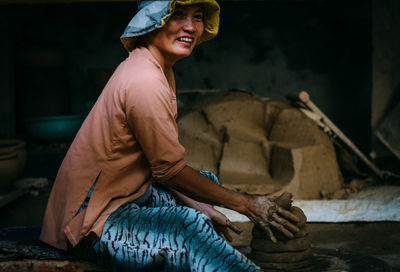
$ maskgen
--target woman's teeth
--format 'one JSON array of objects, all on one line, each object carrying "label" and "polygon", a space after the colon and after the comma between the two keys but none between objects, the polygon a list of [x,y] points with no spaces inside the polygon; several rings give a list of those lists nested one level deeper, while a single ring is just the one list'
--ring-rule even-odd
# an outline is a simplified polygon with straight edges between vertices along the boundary
[{"label": "woman's teeth", "polygon": [[191,42],[193,42],[193,39],[191,38],[185,37],[181,37],[177,39],[180,41],[187,42],[193,43]]}]

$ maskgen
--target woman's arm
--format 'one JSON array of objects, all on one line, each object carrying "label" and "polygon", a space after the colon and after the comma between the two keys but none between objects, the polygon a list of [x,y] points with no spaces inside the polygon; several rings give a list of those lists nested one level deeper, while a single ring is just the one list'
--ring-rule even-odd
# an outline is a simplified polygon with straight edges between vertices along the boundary
[{"label": "woman's arm", "polygon": [[170,188],[169,190],[187,206],[191,208],[195,209],[201,212],[207,216],[212,222],[215,229],[219,235],[224,236],[227,240],[231,242],[232,238],[229,232],[229,228],[230,229],[239,235],[242,231],[234,225],[225,215],[215,209],[209,204],[203,203],[190,198],[183,194],[175,190]]},{"label": "woman's arm", "polygon": [[246,215],[248,214],[247,207],[243,203],[248,201],[248,197],[236,192],[227,189],[215,183],[189,166],[185,166],[180,172],[172,178],[162,184],[178,191],[198,201],[231,209]]},{"label": "woman's arm", "polygon": [[236,211],[247,216],[251,220],[267,231],[273,241],[277,241],[271,230],[271,227],[276,230],[291,238],[299,229],[291,222],[297,222],[298,218],[290,212],[276,205],[272,198],[265,196],[247,196],[227,189],[221,186],[216,184],[189,166],[185,166],[177,175],[165,182],[163,184],[180,192],[185,195],[189,196],[195,200],[228,208]]}]

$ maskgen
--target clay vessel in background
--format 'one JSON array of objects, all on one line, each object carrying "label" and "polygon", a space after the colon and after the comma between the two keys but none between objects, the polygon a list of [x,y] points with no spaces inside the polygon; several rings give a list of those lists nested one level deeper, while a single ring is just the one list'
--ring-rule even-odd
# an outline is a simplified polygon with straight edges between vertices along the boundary
[{"label": "clay vessel in background", "polygon": [[13,181],[14,181],[18,178],[20,166],[20,163],[17,152],[12,152],[14,153],[0,154],[0,194],[7,193],[11,186]]},{"label": "clay vessel in background", "polygon": [[27,152],[25,146],[25,141],[16,139],[2,139],[4,140],[0,140],[0,154],[4,155],[6,154],[10,154],[15,152],[17,153],[18,161],[18,171],[21,172],[24,168],[26,163],[27,157]]}]

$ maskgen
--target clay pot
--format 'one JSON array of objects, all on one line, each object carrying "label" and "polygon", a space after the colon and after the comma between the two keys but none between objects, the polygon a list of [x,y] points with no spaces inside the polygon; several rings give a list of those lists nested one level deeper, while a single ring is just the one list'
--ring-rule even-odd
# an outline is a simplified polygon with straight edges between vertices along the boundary
[{"label": "clay pot", "polygon": [[0,194],[2,193],[6,193],[11,186],[12,182],[16,180],[18,178],[20,166],[20,163],[17,152],[13,152],[13,153],[4,154],[0,154]]},{"label": "clay pot", "polygon": [[85,118],[85,115],[63,115],[61,116],[55,116],[33,117],[25,118],[23,122],[24,130],[25,134],[30,138],[44,143],[50,143],[65,142],[72,141],[79,130]]},{"label": "clay pot", "polygon": [[25,166],[27,158],[27,152],[25,148],[25,141],[16,139],[6,139],[4,140],[0,140],[0,155],[3,154],[10,154],[15,152],[17,153],[18,161],[18,168],[19,172],[21,172]]}]

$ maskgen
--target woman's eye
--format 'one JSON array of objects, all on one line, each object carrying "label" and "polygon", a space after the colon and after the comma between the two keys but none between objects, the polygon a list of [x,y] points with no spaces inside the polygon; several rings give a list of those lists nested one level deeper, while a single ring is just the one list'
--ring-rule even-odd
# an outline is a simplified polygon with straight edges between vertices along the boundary
[{"label": "woman's eye", "polygon": [[203,20],[203,14],[197,14],[193,16],[195,17],[194,18],[197,20]]}]

